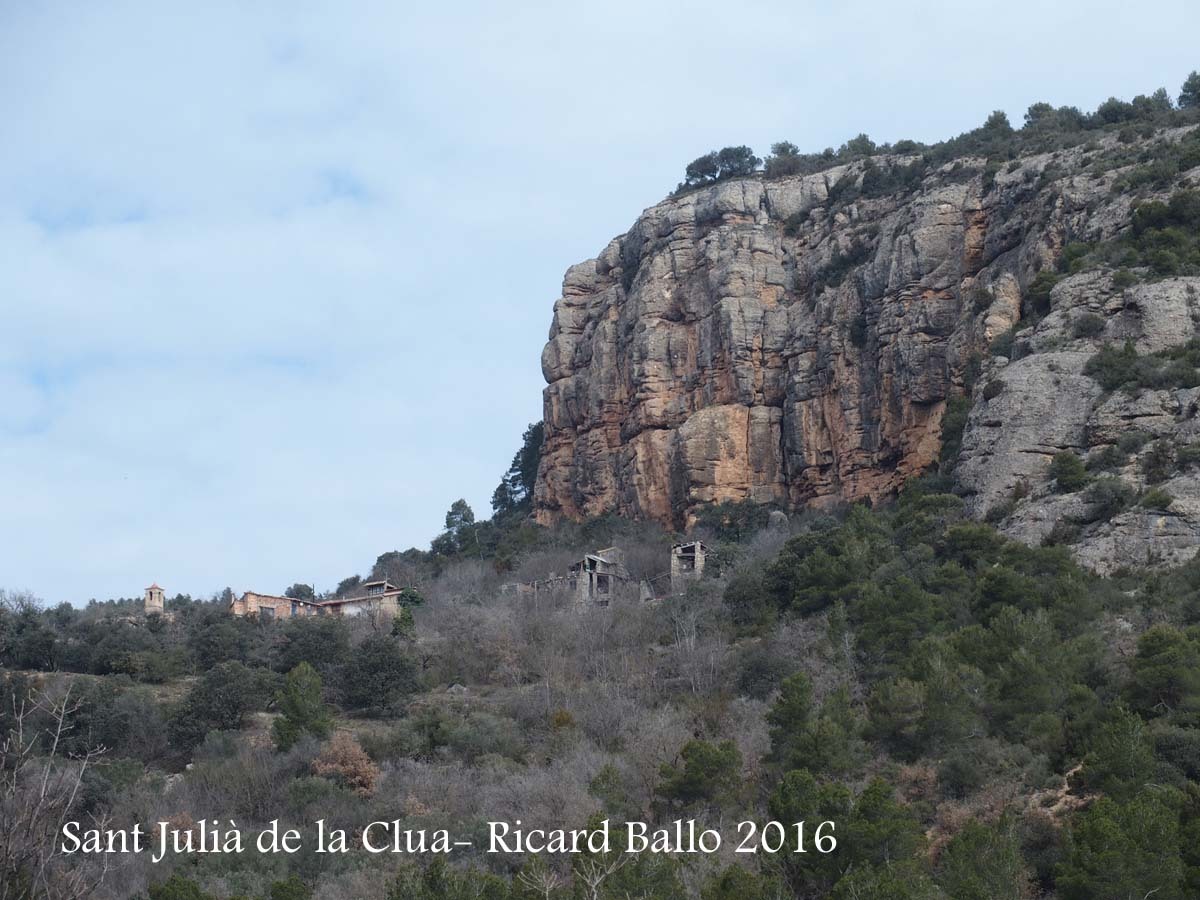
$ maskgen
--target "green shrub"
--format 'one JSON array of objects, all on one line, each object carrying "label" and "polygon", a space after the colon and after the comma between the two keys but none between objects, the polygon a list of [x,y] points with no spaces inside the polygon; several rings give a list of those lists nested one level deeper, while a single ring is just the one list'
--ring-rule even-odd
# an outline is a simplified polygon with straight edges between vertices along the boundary
[{"label": "green shrub", "polygon": [[1057,493],[1073,493],[1085,487],[1092,478],[1077,454],[1069,450],[1059,451],[1053,458],[1049,470],[1049,475],[1055,484],[1054,488]]},{"label": "green shrub", "polygon": [[1064,247],[1062,256],[1059,261],[1059,266],[1061,270],[1072,274],[1081,271],[1085,266],[1087,260],[1093,249],[1091,245],[1080,242],[1073,242]]},{"label": "green shrub", "polygon": [[997,379],[989,382],[984,388],[983,393],[983,399],[989,401],[999,396],[1005,390],[1005,383],[1001,380]]},{"label": "green shrub", "polygon": [[1010,495],[987,511],[983,521],[992,524],[1006,520],[1016,509],[1016,505],[1030,493],[1030,482],[1023,480],[1016,482]]},{"label": "green shrub", "polygon": [[808,219],[808,214],[805,212],[798,212],[789,216],[784,220],[783,229],[783,233],[789,237],[796,237],[800,232],[804,224]]},{"label": "green shrub", "polygon": [[1154,443],[1142,458],[1141,465],[1143,474],[1148,484],[1158,484],[1168,479],[1175,465],[1175,453],[1173,445],[1167,440],[1159,440]]},{"label": "green shrub", "polygon": [[1117,445],[1108,445],[1098,452],[1089,457],[1086,464],[1088,469],[1092,471],[1110,471],[1123,467],[1128,461],[1128,453],[1124,451]]},{"label": "green shrub", "polygon": [[1112,477],[1104,477],[1096,480],[1089,486],[1083,497],[1090,507],[1089,514],[1089,521],[1107,521],[1129,507],[1135,496],[1133,488],[1119,479]]},{"label": "green shrub", "polygon": [[734,626],[741,632],[754,632],[764,629],[774,622],[775,614],[775,606],[763,586],[761,572],[756,569],[737,573],[727,583],[723,597],[724,604]]},{"label": "green shrub", "polygon": [[1117,442],[1117,447],[1126,454],[1138,452],[1143,447],[1152,439],[1151,435],[1143,431],[1135,429],[1121,434]]},{"label": "green shrub", "polygon": [[814,286],[818,291],[825,287],[836,287],[841,284],[849,273],[870,259],[873,251],[869,244],[855,238],[844,252],[840,246],[835,246],[828,263],[815,279]]},{"label": "green shrub", "polygon": [[197,883],[177,873],[164,882],[151,884],[147,892],[150,900],[210,900],[214,896],[203,892]]},{"label": "green shrub", "polygon": [[[1120,260],[1122,266],[1147,266],[1157,276],[1190,275],[1200,272],[1200,190],[1180,190],[1171,196],[1169,202],[1151,201],[1138,204],[1133,211],[1131,233],[1100,248],[1097,255],[1110,260]],[[1144,183],[1163,188],[1174,179],[1180,163],[1195,165],[1200,164],[1200,146],[1191,138],[1163,151],[1166,155],[1128,177],[1129,187],[1137,187]]]},{"label": "green shrub", "polygon": [[393,638],[384,636],[373,636],[366,639],[356,650],[340,672],[342,705],[351,709],[383,711],[392,707],[416,688],[416,667]]},{"label": "green shrub", "polygon": [[992,340],[989,348],[990,352],[993,356],[1002,356],[1011,359],[1012,355],[1016,332],[1016,327],[1015,325]]},{"label": "green shrub", "polygon": [[1165,511],[1170,507],[1174,499],[1171,495],[1161,488],[1154,488],[1143,495],[1138,504],[1144,508]]},{"label": "green shrub", "polygon": [[991,773],[970,745],[952,750],[940,764],[937,771],[938,784],[949,797],[962,798],[973,793],[984,784]]},{"label": "green shrub", "polygon": [[1115,288],[1122,290],[1133,285],[1137,282],[1137,277],[1130,269],[1122,267],[1112,276],[1112,283]]},{"label": "green shrub", "polygon": [[861,195],[868,198],[885,196],[897,193],[907,193],[920,187],[927,168],[924,159],[918,159],[906,165],[896,164],[885,167],[878,165],[872,160],[867,160],[862,180]]},{"label": "green shrub", "polygon": [[660,782],[655,792],[672,808],[687,808],[700,803],[718,803],[738,792],[741,782],[742,757],[735,743],[729,740],[716,744],[694,738],[684,745],[679,754],[679,762],[663,764],[660,771]]},{"label": "green shrub", "polygon": [[1074,338],[1090,338],[1098,336],[1104,332],[1106,323],[1104,318],[1093,313],[1085,312],[1074,321],[1072,328]]},{"label": "green shrub", "polygon": [[1138,356],[1132,342],[1128,342],[1119,350],[1108,345],[1102,348],[1085,363],[1083,372],[1097,381],[1104,390],[1109,391],[1115,390],[1135,380],[1135,368]]},{"label": "green shrub", "polygon": [[1042,546],[1048,548],[1069,545],[1075,543],[1080,536],[1081,528],[1079,523],[1067,517],[1063,517],[1057,520],[1050,530],[1042,539]]},{"label": "green shrub", "polygon": [[961,449],[962,438],[971,408],[971,401],[965,397],[950,397],[942,422],[942,444],[940,454],[941,469],[948,472],[953,469]]},{"label": "green shrub", "polygon": [[1034,316],[1039,317],[1046,315],[1051,309],[1050,293],[1060,279],[1059,275],[1049,270],[1041,270],[1033,279],[1028,286],[1025,293],[1028,309]]},{"label": "green shrub", "polygon": [[181,751],[190,751],[200,744],[209,731],[235,731],[242,728],[246,717],[251,711],[264,708],[276,687],[277,676],[265,669],[249,668],[238,662],[225,662],[214,667],[198,680],[174,709],[168,723],[169,740],[174,748]]},{"label": "green shrub", "polygon": [[1120,350],[1107,344],[1088,360],[1084,367],[1083,373],[1095,379],[1106,392],[1121,389],[1132,392],[1142,389],[1163,389],[1200,386],[1200,339],[1194,339],[1185,344],[1145,356],[1139,355],[1132,343],[1128,340]]},{"label": "green shrub", "polygon": [[268,900],[309,900],[312,896],[312,892],[299,877],[298,875],[292,874],[285,880],[273,882],[270,887]]},{"label": "green shrub", "polygon": [[1194,466],[1200,466],[1200,442],[1196,442],[1177,448],[1175,456],[1177,468],[1181,470]]}]

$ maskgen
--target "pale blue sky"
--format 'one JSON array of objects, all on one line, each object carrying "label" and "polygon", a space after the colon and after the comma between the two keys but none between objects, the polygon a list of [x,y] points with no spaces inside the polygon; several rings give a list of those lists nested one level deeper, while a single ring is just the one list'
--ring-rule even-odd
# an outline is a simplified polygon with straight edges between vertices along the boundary
[{"label": "pale blue sky", "polygon": [[748,143],[760,153],[782,138],[814,151],[865,131],[878,140],[933,140],[965,131],[999,107],[1016,122],[1034,100],[1092,108],[1105,98],[1177,87],[1199,61],[1200,10],[1194,2],[746,3],[463,4],[164,2],[6,3],[0,17],[0,587],[31,590],[52,602],[135,594],[151,581],[198,595],[225,587],[277,591],[299,579],[325,590],[387,550],[427,544],[451,501],[464,495],[481,515],[528,422],[540,418],[540,353],[565,267],[594,254],[676,184],[687,161],[719,145]]}]

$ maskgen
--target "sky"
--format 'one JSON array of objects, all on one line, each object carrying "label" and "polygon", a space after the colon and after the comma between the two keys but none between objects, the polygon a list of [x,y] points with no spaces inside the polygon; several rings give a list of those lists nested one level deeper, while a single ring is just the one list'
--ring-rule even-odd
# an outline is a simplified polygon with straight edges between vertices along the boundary
[{"label": "sky", "polygon": [[1108,97],[1177,89],[1199,60],[1200,7],[1191,0],[1168,2],[895,2],[591,3],[204,2],[0,2],[0,589],[31,591],[51,604],[139,594],[148,583],[201,597],[225,588],[278,592],[295,581],[327,590],[389,550],[428,546],[452,501],[464,496],[482,518],[527,424],[541,417],[540,356],[565,268],[594,255],[676,185],[688,160],[722,145],[749,144],[762,155],[779,139],[816,151],[864,131],[878,141],[937,140],[977,126],[996,108],[1017,124],[1032,101],[1093,107]]}]

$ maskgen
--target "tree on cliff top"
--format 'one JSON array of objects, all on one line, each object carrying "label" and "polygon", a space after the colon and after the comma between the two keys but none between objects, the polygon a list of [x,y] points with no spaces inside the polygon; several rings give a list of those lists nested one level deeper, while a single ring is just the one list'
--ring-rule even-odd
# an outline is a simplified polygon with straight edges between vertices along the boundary
[{"label": "tree on cliff top", "polygon": [[685,186],[697,186],[729,178],[749,175],[756,171],[763,161],[756,157],[749,146],[724,147],[719,151],[711,151],[688,164],[685,170]]}]

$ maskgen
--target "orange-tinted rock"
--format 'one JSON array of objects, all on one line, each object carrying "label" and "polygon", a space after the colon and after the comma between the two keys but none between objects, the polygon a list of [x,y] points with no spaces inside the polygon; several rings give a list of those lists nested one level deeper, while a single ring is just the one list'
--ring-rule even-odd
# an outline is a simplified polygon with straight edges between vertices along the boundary
[{"label": "orange-tinted rock", "polygon": [[[626,234],[612,241],[598,257],[568,270],[543,356],[545,443],[535,494],[535,514],[542,523],[612,512],[684,528],[701,504],[746,498],[787,507],[884,498],[938,460],[946,403],[963,391],[965,374],[985,364],[987,343],[1020,320],[1023,290],[1040,268],[1054,265],[1066,242],[1108,240],[1127,224],[1130,204],[1105,181],[1070,174],[1086,166],[1085,151],[1079,149],[1024,158],[985,179],[985,159],[964,159],[927,172],[918,189],[864,198],[862,161],[806,176],[730,180],[666,200],[645,211]],[[911,160],[881,157],[871,163],[879,168]],[[974,471],[972,485],[988,481]]]}]

